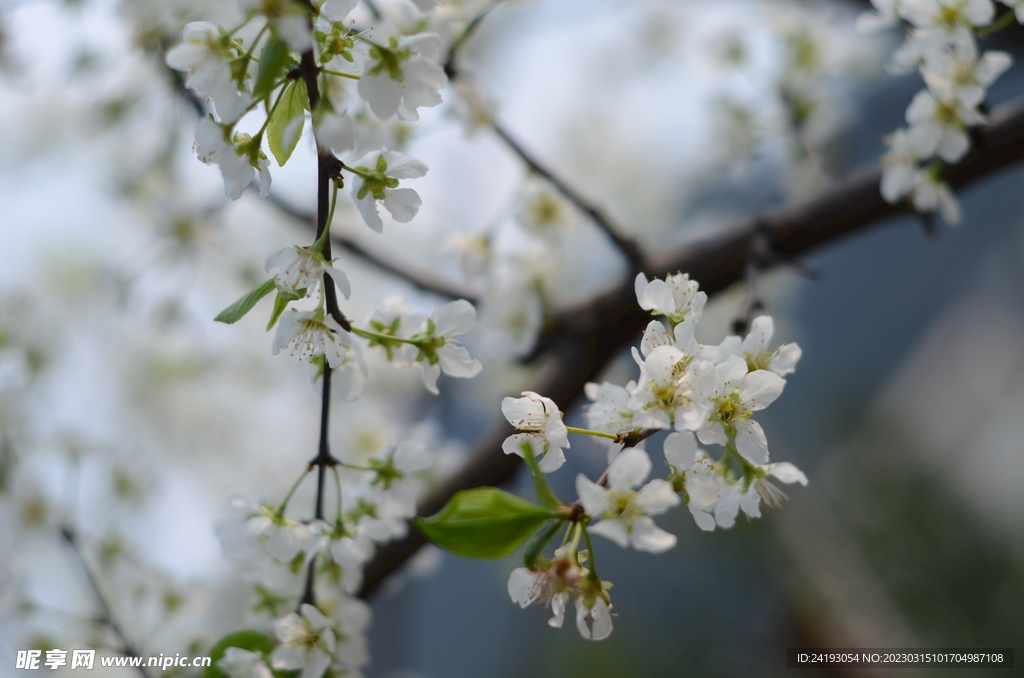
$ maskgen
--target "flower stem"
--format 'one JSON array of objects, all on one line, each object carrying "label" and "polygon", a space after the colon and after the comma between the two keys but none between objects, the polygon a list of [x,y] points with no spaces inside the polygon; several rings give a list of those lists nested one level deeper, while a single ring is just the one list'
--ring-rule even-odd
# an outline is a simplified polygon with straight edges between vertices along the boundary
[{"label": "flower stem", "polygon": [[977,29],[976,33],[978,38],[983,38],[989,35],[1005,28],[1013,24],[1016,18],[1014,9],[1010,9],[987,26]]},{"label": "flower stem", "polygon": [[573,433],[590,435],[616,440],[618,439],[618,435],[606,432],[567,426],[566,428],[568,432]]},{"label": "flower stem", "polygon": [[275,512],[276,517],[280,518],[284,515],[287,505],[291,498],[302,482],[312,469],[309,465],[295,482],[290,489]]},{"label": "flower stem", "polygon": [[397,336],[379,333],[352,325],[351,330],[353,333],[368,339],[373,339],[384,342],[391,342],[406,343],[419,346],[420,342],[416,340]]},{"label": "flower stem", "polygon": [[350,78],[348,79],[360,80],[361,76],[353,74],[346,73],[325,68],[321,67],[320,72],[325,73],[339,77]]}]

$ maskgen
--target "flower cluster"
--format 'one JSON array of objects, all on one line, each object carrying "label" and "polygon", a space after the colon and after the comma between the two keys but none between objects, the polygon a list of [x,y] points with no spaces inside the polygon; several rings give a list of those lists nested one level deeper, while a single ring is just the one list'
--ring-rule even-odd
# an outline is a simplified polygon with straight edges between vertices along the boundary
[{"label": "flower cluster", "polygon": [[927,87],[916,94],[905,113],[908,127],[899,129],[888,139],[889,150],[883,158],[882,197],[893,205],[907,198],[921,213],[939,212],[947,223],[958,224],[961,218],[960,208],[944,178],[945,167],[961,160],[971,148],[969,129],[985,122],[983,108],[987,89],[1011,64],[1011,57],[1005,52],[989,51],[979,54],[977,42],[978,29],[992,25],[996,7],[991,0],[871,0],[876,10],[860,17],[859,28],[868,31],[895,24],[902,18],[912,26],[904,43],[893,57],[889,70],[897,75],[919,69]]},{"label": "flower cluster", "polygon": [[[505,441],[504,452],[525,457],[540,487],[547,487],[542,474],[557,470],[565,460],[563,450],[569,447],[568,433],[591,434],[611,441],[608,470],[597,483],[580,473],[576,480],[577,502],[563,512],[570,524],[565,541],[551,561],[540,560],[514,571],[509,582],[509,595],[522,606],[537,602],[554,610],[553,626],[560,626],[567,601],[575,599],[581,635],[597,640],[611,632],[610,603],[606,584],[594,575],[589,535],[600,535],[620,545],[651,553],[663,553],[676,545],[676,537],[656,525],[653,518],[684,502],[700,529],[730,528],[741,510],[750,518],[760,517],[760,502],[777,507],[786,496],[770,481],[807,484],[807,477],[789,462],[769,463],[769,448],[764,431],[754,416],[781,396],[787,375],[794,371],[802,352],[795,343],[772,347],[773,321],[768,315],[755,318],[746,337],[728,336],[718,345],[700,345],[693,336],[707,297],[685,273],[650,282],[641,272],[634,285],[639,306],[661,319],[649,323],[639,349],[632,350],[640,375],[624,387],[609,382],[587,384],[586,394],[591,403],[585,415],[590,430],[567,427],[555,402],[531,391],[502,402],[502,413],[517,431]],[[664,459],[670,470],[668,478],[648,480],[654,465],[648,453],[637,444],[659,430],[670,431],[663,444]],[[722,446],[725,450],[716,462],[697,442]],[[587,539],[587,551],[576,550],[582,536]],[[589,570],[582,564],[587,557],[592,560]]]}]

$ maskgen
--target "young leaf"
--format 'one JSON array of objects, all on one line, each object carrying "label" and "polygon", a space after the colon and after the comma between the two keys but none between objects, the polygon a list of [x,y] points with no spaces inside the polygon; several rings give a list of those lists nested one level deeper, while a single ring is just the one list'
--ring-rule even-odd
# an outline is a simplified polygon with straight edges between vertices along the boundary
[{"label": "young leaf", "polygon": [[276,103],[267,130],[269,146],[279,165],[283,166],[290,157],[296,146],[301,135],[304,124],[304,113],[308,104],[306,87],[304,81],[296,80],[282,92],[280,101]]},{"label": "young leaf", "polygon": [[269,656],[276,644],[275,640],[267,634],[256,630],[241,630],[225,636],[212,647],[209,653],[211,660],[211,665],[205,668],[201,678],[228,678],[226,674],[217,666],[217,662],[223,657],[229,647],[235,647],[253,652],[259,652],[264,655],[264,658],[269,660]]},{"label": "young leaf", "polygon": [[434,542],[458,555],[469,557],[494,559],[504,557],[510,554],[547,520],[559,516],[556,512],[531,503],[514,495],[492,487],[483,487],[456,493],[445,507],[436,515],[426,518],[419,518],[415,521],[422,532]]},{"label": "young leaf", "polygon": [[254,289],[217,315],[214,320],[220,322],[228,324],[232,324],[236,322],[246,315],[256,304],[261,299],[275,289],[275,283],[274,279],[270,279],[254,288]]},{"label": "young leaf", "polygon": [[257,101],[270,94],[274,84],[285,71],[286,62],[288,57],[288,48],[286,43],[272,35],[266,43],[261,52],[258,72],[253,88],[253,96]]},{"label": "young leaf", "polygon": [[272,314],[266,328],[268,332],[276,323],[286,308],[288,303],[290,300],[286,295],[279,291],[274,303]]}]

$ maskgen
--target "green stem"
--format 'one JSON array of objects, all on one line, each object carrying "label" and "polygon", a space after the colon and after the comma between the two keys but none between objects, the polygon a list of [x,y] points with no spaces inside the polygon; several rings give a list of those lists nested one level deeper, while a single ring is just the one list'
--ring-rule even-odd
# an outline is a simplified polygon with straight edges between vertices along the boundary
[{"label": "green stem", "polygon": [[339,77],[342,77],[356,80],[360,80],[362,76],[337,71],[321,67],[320,72],[325,73]]},{"label": "green stem", "polygon": [[976,33],[979,38],[983,38],[993,33],[1003,29],[1015,23],[1015,10],[1011,9],[987,26],[976,30]]},{"label": "green stem", "polygon": [[370,173],[361,169],[357,167],[353,167],[348,165],[345,165],[344,169],[349,171],[354,174],[362,178],[367,179],[371,179],[372,177]]},{"label": "green stem", "polygon": [[522,449],[524,454],[524,458],[531,471],[534,479],[535,489],[540,503],[548,508],[554,509],[563,504],[553,492],[544,474],[540,469],[537,461],[532,449],[532,445],[527,441],[522,441]]},{"label": "green stem", "polygon": [[338,191],[337,181],[332,182],[333,191],[329,210],[326,224],[320,237],[310,246],[310,250],[316,252],[322,252],[325,243],[328,239],[337,201]]},{"label": "green stem", "polygon": [[343,508],[342,499],[342,486],[339,473],[337,469],[337,463],[332,468],[333,473],[336,484],[337,494],[337,503],[336,524],[339,525],[342,523],[342,506]]},{"label": "green stem", "polygon": [[375,471],[379,470],[372,467],[360,466],[339,461],[337,461],[335,465],[340,466],[350,469],[364,471]]},{"label": "green stem", "polygon": [[370,339],[387,342],[394,342],[405,343],[419,346],[420,342],[416,340],[390,335],[379,333],[352,325],[351,331],[359,336]]},{"label": "green stem", "polygon": [[567,431],[571,433],[583,434],[595,436],[616,440],[618,439],[618,435],[606,432],[593,430],[574,427],[566,427]]},{"label": "green stem", "polygon": [[594,551],[589,533],[585,526],[584,527],[581,522],[580,525],[587,547],[589,563],[589,578],[596,581],[600,581],[596,571],[596,568]]},{"label": "green stem", "polygon": [[288,503],[295,492],[301,483],[309,473],[313,467],[307,467],[306,469],[295,482],[288,492],[275,512],[276,517],[282,518]]}]

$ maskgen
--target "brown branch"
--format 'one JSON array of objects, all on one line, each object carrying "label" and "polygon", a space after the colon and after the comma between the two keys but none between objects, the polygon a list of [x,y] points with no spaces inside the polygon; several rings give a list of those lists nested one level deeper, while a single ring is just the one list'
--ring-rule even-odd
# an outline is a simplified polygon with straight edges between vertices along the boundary
[{"label": "brown branch", "polygon": [[[60,531],[61,536],[68,545],[82,568],[100,606],[100,613],[95,620],[97,624],[107,627],[117,638],[121,645],[120,652],[125,655],[132,658],[141,658],[139,652],[127,638],[123,630],[113,617],[112,610],[96,576],[87,562],[79,544],[75,530],[70,527],[63,527]],[[143,678],[151,678],[141,663],[137,669]]]},{"label": "brown branch", "polygon": [[[875,168],[850,177],[809,202],[772,210],[761,216],[747,219],[710,237],[695,242],[668,256],[648,258],[642,269],[650,275],[662,275],[685,270],[711,295],[742,279],[751,239],[759,232],[766,232],[779,259],[765,262],[764,268],[771,268],[799,254],[879,224],[883,218],[911,211],[908,204],[889,205],[879,195],[880,169]],[[636,303],[632,280],[625,280],[620,286],[560,316],[544,340],[549,366],[532,389],[553,399],[563,410],[625,345],[632,342],[650,318]],[[947,175],[951,188],[959,188],[1024,159],[1024,99],[997,108],[989,117],[989,123],[977,131],[975,149]],[[511,478],[520,458],[501,453],[501,442],[513,431],[505,421],[493,425],[474,445],[468,459],[458,473],[433,489],[420,505],[420,515],[430,515],[441,509],[455,491],[485,485],[501,484]],[[383,579],[427,541],[413,526],[405,539],[385,545],[366,567],[361,597],[372,595]]]}]

